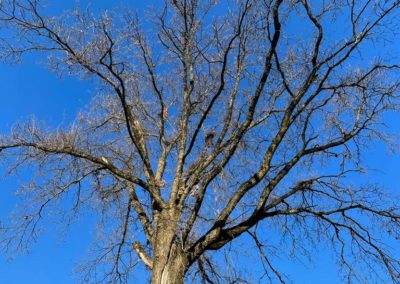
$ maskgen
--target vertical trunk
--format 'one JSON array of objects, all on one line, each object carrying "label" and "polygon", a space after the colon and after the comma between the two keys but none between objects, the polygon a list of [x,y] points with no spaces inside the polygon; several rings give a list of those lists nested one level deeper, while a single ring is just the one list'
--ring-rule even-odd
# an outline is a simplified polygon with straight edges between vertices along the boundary
[{"label": "vertical trunk", "polygon": [[185,275],[187,268],[187,262],[182,255],[175,255],[168,258],[166,263],[156,262],[154,263],[152,275],[152,284],[183,284],[184,282]]},{"label": "vertical trunk", "polygon": [[187,258],[181,249],[179,245],[177,245],[175,237],[177,226],[178,214],[174,214],[174,212],[162,212],[159,217],[159,218],[156,230],[154,252],[154,258],[152,270],[152,284],[183,284],[185,275],[188,268],[188,263]]}]

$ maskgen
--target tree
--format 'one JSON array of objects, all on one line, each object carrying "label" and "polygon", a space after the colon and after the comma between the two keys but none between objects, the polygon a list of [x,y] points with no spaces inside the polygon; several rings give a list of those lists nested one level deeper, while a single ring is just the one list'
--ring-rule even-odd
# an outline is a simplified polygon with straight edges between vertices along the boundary
[{"label": "tree", "polygon": [[[44,214],[61,201],[71,205],[62,212],[72,216],[84,208],[91,208],[100,214],[107,232],[116,232],[98,239],[96,245],[101,247],[97,258],[86,267],[88,272],[104,266],[103,281],[125,282],[138,259],[147,266],[153,283],[183,283],[185,278],[204,283],[236,283],[244,280],[239,275],[214,268],[220,251],[234,249],[240,236],[254,242],[248,245],[258,252],[270,281],[286,282],[286,278],[274,265],[268,250],[272,233],[298,253],[313,252],[315,243],[321,241],[330,245],[349,281],[367,281],[370,276],[385,279],[382,270],[395,283],[399,283],[400,266],[397,252],[385,246],[400,236],[399,200],[380,187],[356,182],[355,177],[364,173],[361,157],[370,141],[387,141],[382,125],[385,113],[398,108],[399,65],[384,53],[384,44],[398,27],[397,20],[400,1],[346,1],[274,0],[204,1],[192,0],[164,1],[157,13],[142,17],[127,9],[121,13],[108,11],[99,16],[76,8],[58,17],[46,16],[46,7],[38,0],[3,0],[0,7],[1,27],[8,30],[2,41],[1,51],[3,60],[20,60],[25,53],[36,52],[47,56],[49,68],[58,74],[94,81],[98,88],[89,108],[79,114],[70,126],[51,130],[43,124],[33,121],[17,125],[10,134],[0,137],[1,158],[11,163],[13,169],[29,165],[36,171],[35,178],[25,189],[27,204],[15,224],[4,228],[3,246],[21,248],[33,239]],[[365,266],[370,273],[358,273]]]}]

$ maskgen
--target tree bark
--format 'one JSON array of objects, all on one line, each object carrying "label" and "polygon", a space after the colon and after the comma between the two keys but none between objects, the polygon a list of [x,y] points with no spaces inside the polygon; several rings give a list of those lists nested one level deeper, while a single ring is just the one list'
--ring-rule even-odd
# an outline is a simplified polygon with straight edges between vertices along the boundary
[{"label": "tree bark", "polygon": [[157,226],[156,232],[154,252],[154,260],[152,270],[152,284],[183,284],[184,282],[185,274],[188,268],[189,262],[186,255],[176,241],[175,235],[177,223],[179,213],[165,211],[160,214]]},{"label": "tree bark", "polygon": [[168,258],[166,263],[159,262],[155,262],[154,264],[152,276],[152,284],[183,284],[184,282],[185,274],[187,270],[187,262],[182,255],[177,255]]}]

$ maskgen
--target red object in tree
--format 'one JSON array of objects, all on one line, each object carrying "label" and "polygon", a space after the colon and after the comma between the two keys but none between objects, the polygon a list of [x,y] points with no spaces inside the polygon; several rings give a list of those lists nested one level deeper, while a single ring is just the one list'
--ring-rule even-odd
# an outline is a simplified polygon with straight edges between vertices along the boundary
[{"label": "red object in tree", "polygon": [[164,114],[162,114],[164,119],[167,119],[169,114],[168,113],[168,109],[166,108],[164,108],[163,113]]}]

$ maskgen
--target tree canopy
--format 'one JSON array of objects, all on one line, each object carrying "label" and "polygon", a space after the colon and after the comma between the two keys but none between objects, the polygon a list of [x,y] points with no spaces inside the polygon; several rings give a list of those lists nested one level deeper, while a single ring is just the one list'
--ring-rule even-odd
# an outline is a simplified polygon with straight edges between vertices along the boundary
[{"label": "tree canopy", "polygon": [[[152,11],[140,14],[129,8],[93,13],[88,9],[72,9],[58,16],[48,15],[45,4],[38,0],[5,0],[0,2],[1,58],[7,62],[23,61],[24,54],[33,52],[42,55],[50,69],[60,76],[72,76],[95,83],[90,106],[84,106],[71,124],[55,129],[35,120],[17,124],[9,134],[0,135],[0,158],[14,170],[29,166],[35,173],[34,180],[22,188],[26,203],[11,224],[3,225],[1,243],[5,249],[23,249],[35,238],[43,217],[53,211],[64,214],[71,223],[82,210],[90,209],[97,213],[104,232],[95,241],[96,250],[92,260],[82,266],[83,280],[89,282],[127,282],[138,263],[145,265],[152,283],[180,283],[184,281],[206,283],[254,283],[254,279],[227,267],[222,255],[249,250],[258,254],[264,270],[261,281],[286,283],[290,278],[284,268],[274,266],[274,255],[313,254],[316,244],[321,242],[331,248],[348,282],[368,282],[370,278],[400,283],[399,249],[388,247],[400,238],[399,198],[379,186],[358,182],[356,177],[364,175],[362,159],[366,149],[375,141],[389,142],[389,136],[383,129],[385,113],[399,109],[399,57],[388,53],[387,43],[398,31],[399,1],[380,1],[242,0],[234,1],[164,0]],[[246,243],[237,246],[239,237],[246,238]],[[252,265],[239,268],[252,270]]]}]

